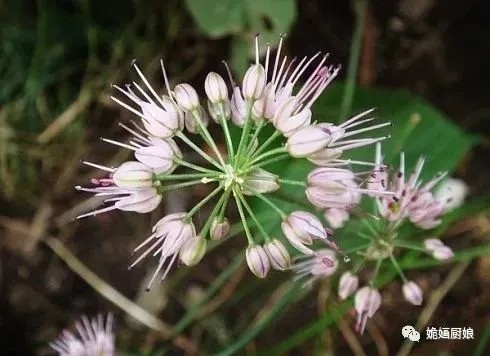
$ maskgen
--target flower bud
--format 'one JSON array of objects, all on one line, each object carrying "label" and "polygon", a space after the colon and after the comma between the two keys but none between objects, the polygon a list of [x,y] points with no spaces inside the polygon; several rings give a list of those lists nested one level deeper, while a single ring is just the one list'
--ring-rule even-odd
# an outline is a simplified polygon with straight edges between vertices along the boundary
[{"label": "flower bud", "polygon": [[412,281],[405,282],[402,288],[402,291],[405,298],[408,302],[414,305],[421,305],[423,300],[423,293],[422,291],[418,285]]},{"label": "flower bud", "polygon": [[334,208],[330,208],[325,210],[324,215],[325,220],[327,221],[332,229],[337,229],[342,227],[349,218],[349,212],[345,209]]},{"label": "flower bud", "polygon": [[454,257],[454,253],[453,253],[452,249],[447,246],[443,246],[434,250],[432,254],[435,259],[440,260],[446,260],[451,258]]},{"label": "flower bud", "polygon": [[272,192],[280,188],[278,181],[278,176],[271,173],[261,168],[256,168],[249,172],[245,178],[242,187],[243,194],[248,195],[252,195]]},{"label": "flower bud", "polygon": [[231,106],[231,110],[232,116],[231,118],[234,124],[240,127],[244,126],[246,116],[247,114],[246,109],[246,105],[239,88],[235,86],[233,93],[230,106]]},{"label": "flower bud", "polygon": [[314,215],[308,212],[301,211],[297,211],[292,213],[283,221],[281,225],[283,233],[291,244],[300,251],[306,254],[313,254],[313,250],[305,246],[313,244],[313,238],[322,239],[328,239],[328,235],[321,223]]},{"label": "flower bud", "polygon": [[145,128],[152,136],[165,138],[172,137],[175,133],[183,128],[183,117],[182,112],[178,106],[167,96],[163,96],[161,102],[163,109],[156,104],[152,104],[144,101],[139,102],[144,118],[142,121]]},{"label": "flower bud", "polygon": [[306,192],[306,196],[311,203],[321,208],[329,208],[348,209],[358,204],[361,198],[357,185],[354,180],[355,176],[352,172],[346,169],[321,167],[313,170],[307,177],[308,185]]},{"label": "flower bud", "polygon": [[228,100],[222,103],[215,104],[211,103],[208,99],[207,106],[208,104],[208,110],[209,114],[214,121],[219,124],[221,123],[221,115],[224,115],[225,120],[229,120],[231,116],[231,110],[230,101]]},{"label": "flower bud", "polygon": [[325,148],[323,149],[311,154],[307,157],[306,158],[311,162],[318,166],[327,166],[332,163],[333,160],[337,159],[341,156],[343,152],[341,149],[333,148]]},{"label": "flower bud", "polygon": [[291,266],[290,256],[285,246],[277,239],[272,239],[274,240],[268,242],[263,246],[269,258],[271,264],[274,269],[283,271],[289,269]]},{"label": "flower bud", "polygon": [[211,239],[216,240],[220,240],[228,236],[230,229],[230,225],[227,219],[225,218],[224,217],[221,221],[217,218],[214,218],[210,229],[210,235]]},{"label": "flower bud", "polygon": [[114,172],[112,177],[114,184],[120,187],[127,188],[136,188],[151,187],[153,184],[153,172],[151,168],[144,164],[136,161],[129,161],[120,165]]},{"label": "flower bud", "polygon": [[250,66],[245,75],[243,81],[242,90],[244,98],[247,99],[257,100],[261,95],[264,89],[266,83],[265,68],[260,64],[255,64]]},{"label": "flower bud", "polygon": [[460,206],[463,202],[468,193],[469,188],[467,184],[463,180],[452,178],[448,178],[443,181],[437,189],[435,193],[435,198],[439,201],[444,202],[444,211],[450,211]]},{"label": "flower bud", "polygon": [[223,78],[218,74],[214,72],[210,72],[207,76],[205,80],[205,91],[211,103],[215,103],[222,102],[228,99],[228,90],[225,82]]},{"label": "flower bud", "polygon": [[357,290],[359,281],[358,282],[358,277],[350,272],[344,272],[340,278],[339,282],[338,293],[339,297],[343,300],[344,300],[351,295]]},{"label": "flower bud", "polygon": [[424,246],[427,251],[428,252],[436,259],[440,260],[444,260],[452,258],[454,255],[452,249],[445,245],[444,245],[442,241],[438,239],[427,239],[425,240],[424,241]]},{"label": "flower bud", "polygon": [[204,126],[207,127],[209,122],[209,118],[204,109],[200,106],[199,105],[198,109],[191,112],[187,112],[184,114],[185,128],[191,133],[198,133],[199,125],[200,124],[196,121],[199,120],[194,116],[196,115]]},{"label": "flower bud", "polygon": [[308,126],[299,128],[290,135],[287,142],[286,147],[291,155],[298,158],[306,157],[325,148],[330,143],[331,139],[330,135],[317,125],[310,125]]},{"label": "flower bud", "polygon": [[170,173],[176,166],[174,162],[174,157],[182,158],[182,153],[178,147],[172,139],[162,139],[154,137],[149,137],[151,145],[141,147],[135,150],[135,158],[140,162],[152,168],[156,174]]},{"label": "flower bud", "polygon": [[200,236],[195,236],[189,238],[183,245],[180,250],[179,255],[180,259],[185,265],[189,266],[193,266],[197,264],[201,260],[205,253],[206,249],[206,244],[207,244],[206,240]]},{"label": "flower bud", "polygon": [[178,85],[174,88],[174,92],[175,98],[179,106],[186,112],[192,111],[199,107],[199,98],[194,88],[190,85],[186,83],[183,83]]},{"label": "flower bud", "polygon": [[269,259],[265,250],[262,246],[258,245],[250,245],[246,251],[246,260],[249,268],[257,277],[262,278],[266,277],[270,268],[270,264]]}]

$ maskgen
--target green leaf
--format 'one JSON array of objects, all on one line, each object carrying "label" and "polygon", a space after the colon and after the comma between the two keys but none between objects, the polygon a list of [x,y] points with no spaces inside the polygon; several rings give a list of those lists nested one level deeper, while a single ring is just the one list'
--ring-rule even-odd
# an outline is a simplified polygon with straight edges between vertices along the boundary
[{"label": "green leaf", "polygon": [[204,33],[211,37],[218,38],[233,33],[238,33],[244,29],[246,23],[245,10],[241,1],[233,0],[186,0],[187,7],[198,25]]},{"label": "green leaf", "polygon": [[[423,178],[431,177],[440,171],[454,171],[458,164],[471,147],[478,140],[473,136],[465,133],[454,124],[439,110],[423,99],[412,95],[402,90],[393,90],[374,88],[357,88],[353,103],[353,114],[361,112],[370,108],[376,107],[377,122],[392,121],[393,127],[373,132],[371,136],[380,134],[391,135],[391,138],[383,142],[383,151],[386,161],[398,165],[398,156],[401,150],[405,151],[407,168],[413,167],[415,161],[421,156],[426,156],[426,162],[423,172]],[[334,121],[338,112],[338,105],[341,101],[344,88],[344,84],[337,84],[330,87],[316,102],[314,118],[319,121]],[[356,159],[374,160],[374,148],[361,148],[352,151],[349,156]]]}]

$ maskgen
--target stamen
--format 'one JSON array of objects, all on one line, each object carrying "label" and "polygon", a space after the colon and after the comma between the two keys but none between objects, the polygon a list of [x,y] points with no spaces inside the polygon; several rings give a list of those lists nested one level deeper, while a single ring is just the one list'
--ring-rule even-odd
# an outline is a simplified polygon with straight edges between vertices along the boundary
[{"label": "stamen", "polygon": [[143,82],[150,91],[154,96],[162,105],[164,104],[162,100],[152,87],[146,78],[135,63],[132,64],[139,75]]},{"label": "stamen", "polygon": [[390,122],[386,122],[386,123],[375,125],[361,129],[360,129],[345,133],[343,137],[349,137],[360,133],[369,131],[384,127],[392,124]]},{"label": "stamen", "polygon": [[163,60],[162,59],[160,60],[161,66],[161,67],[165,83],[166,88],[168,95],[168,96],[172,98],[172,92],[170,89],[169,81],[167,76]]},{"label": "stamen", "polygon": [[279,59],[282,47],[283,39],[283,37],[281,36],[276,55],[273,71],[272,80],[270,80],[274,83],[275,81]]},{"label": "stamen", "polygon": [[370,113],[374,111],[375,109],[376,108],[372,108],[357,115],[351,118],[339,125],[339,126],[344,128],[350,124],[354,122],[358,119],[365,116]]},{"label": "stamen", "polygon": [[259,34],[256,34],[255,39],[255,53],[256,65],[260,64],[259,63],[259,44],[258,42]]},{"label": "stamen", "polygon": [[115,206],[111,206],[109,207],[108,207],[96,210],[78,216],[74,219],[79,219],[90,216],[95,216],[98,214],[114,210],[117,208]]},{"label": "stamen", "polygon": [[109,143],[122,147],[132,150],[136,150],[136,148],[126,144],[116,141],[109,139],[108,139],[101,137],[101,140],[105,142]]},{"label": "stamen", "polygon": [[93,163],[86,161],[81,161],[81,163],[82,163],[89,166],[103,170],[111,173],[115,172],[116,169],[107,167]]}]

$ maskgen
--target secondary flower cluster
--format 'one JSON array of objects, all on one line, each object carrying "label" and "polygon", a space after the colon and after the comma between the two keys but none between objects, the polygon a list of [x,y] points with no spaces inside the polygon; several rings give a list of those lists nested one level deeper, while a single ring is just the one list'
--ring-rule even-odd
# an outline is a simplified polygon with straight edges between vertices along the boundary
[{"label": "secondary flower cluster", "polygon": [[55,350],[60,356],[111,356],[115,355],[115,339],[112,331],[113,323],[113,315],[109,314],[104,324],[103,316],[99,314],[97,317],[90,320],[86,317],[82,317],[81,322],[76,322],[75,326],[77,333],[75,334],[68,330],[64,330],[55,342],[50,343],[51,348]]},{"label": "secondary flower cluster", "polygon": [[[106,142],[126,148],[134,152],[134,160],[122,163],[119,167],[107,167],[89,162],[85,164],[104,170],[107,176],[92,181],[93,187],[77,188],[104,198],[105,207],[79,216],[79,218],[117,209],[145,213],[152,211],[160,204],[166,191],[197,185],[214,185],[209,194],[188,211],[165,216],[152,228],[152,234],[134,250],[141,255],[131,264],[131,268],[150,254],[157,258],[158,265],[149,283],[148,289],[161,271],[162,281],[178,259],[186,265],[194,265],[204,256],[208,239],[220,240],[228,235],[230,227],[226,214],[229,201],[234,200],[248,241],[246,259],[251,271],[260,278],[265,277],[270,269],[285,270],[291,265],[289,252],[281,238],[270,237],[249,203],[251,196],[261,201],[281,216],[284,236],[289,243],[303,254],[312,255],[328,267],[334,262],[311,248],[315,240],[321,241],[334,250],[339,250],[331,239],[332,231],[324,226],[318,217],[307,211],[284,212],[276,202],[275,192],[289,184],[305,187],[308,200],[331,215],[333,209],[347,211],[359,202],[361,194],[365,193],[390,199],[394,192],[363,187],[361,176],[345,168],[353,164],[365,165],[373,167],[374,163],[353,161],[341,158],[345,151],[379,142],[387,137],[356,138],[357,135],[389,125],[385,123],[367,126],[374,118],[368,116],[372,110],[361,113],[340,124],[318,123],[312,120],[311,106],[338,73],[339,68],[326,64],[327,56],[318,53],[310,58],[304,57],[299,63],[281,56],[282,37],[275,58],[271,58],[271,48],[267,46],[265,61],[261,63],[259,59],[259,44],[256,38],[256,60],[247,71],[240,86],[236,84],[227,68],[230,79],[231,94],[225,80],[217,73],[209,72],[204,84],[207,100],[201,100],[193,86],[183,83],[171,87],[162,61],[162,69],[167,94],[161,96],[150,84],[137,65],[132,63],[143,85],[134,82],[124,87],[113,86],[123,97],[110,96],[113,100],[140,119],[131,126],[121,125],[132,136],[128,143],[104,138]],[[266,170],[266,166],[292,157],[307,159],[320,167],[313,170],[305,181],[292,181]],[[193,219],[203,206],[213,200],[214,206],[203,226],[196,226]],[[220,126],[226,151],[220,149],[207,127],[211,120]],[[199,159],[195,160],[185,157],[177,143],[186,145]],[[233,140],[229,129],[230,121],[241,130],[239,139]],[[264,139],[263,129],[270,125],[274,131]],[[252,224],[257,233],[252,233]]]},{"label": "secondary flower cluster", "polygon": [[[365,218],[361,220],[365,227],[365,231],[359,230],[358,235],[369,242],[348,252],[355,253],[360,257],[353,265],[352,269],[343,273],[339,279],[338,294],[341,299],[345,299],[355,293],[354,301],[357,314],[356,329],[361,333],[364,329],[368,318],[372,317],[381,305],[381,295],[377,289],[373,287],[374,281],[384,260],[389,260],[394,266],[403,282],[402,292],[406,300],[412,304],[419,305],[423,302],[423,293],[420,287],[414,282],[407,279],[396,258],[399,249],[412,249],[426,252],[433,257],[439,260],[445,260],[454,256],[452,250],[439,239],[432,238],[424,240],[422,244],[417,244],[397,238],[400,225],[407,220],[411,221],[417,228],[430,229],[440,224],[440,216],[451,207],[451,198],[439,199],[431,192],[434,187],[446,174],[442,172],[425,184],[419,179],[424,165],[424,159],[419,159],[412,174],[406,178],[405,171],[404,153],[400,157],[400,167],[393,177],[389,176],[387,166],[383,165],[381,158],[381,144],[377,143],[376,148],[375,169],[371,172],[367,180],[367,193],[375,198],[377,210],[371,219]],[[336,264],[324,269],[317,269],[319,257],[315,256],[309,260],[296,265],[300,273],[310,275],[310,280],[331,275],[336,269]],[[336,222],[335,226],[341,226],[345,220],[344,216],[338,217],[341,213],[348,216],[348,210],[341,206],[335,206],[329,205],[326,214],[327,220]],[[369,276],[366,286],[359,289],[359,275],[364,266],[373,262],[375,266],[374,273]],[[354,203],[351,208],[360,201],[360,196],[350,197],[346,196],[346,200]],[[336,260],[332,255],[334,251],[325,251],[321,252],[331,260]],[[384,196],[374,192],[394,192],[395,196]],[[346,173],[343,178],[346,182],[353,177]],[[301,268],[305,266],[310,267],[306,271]]]}]

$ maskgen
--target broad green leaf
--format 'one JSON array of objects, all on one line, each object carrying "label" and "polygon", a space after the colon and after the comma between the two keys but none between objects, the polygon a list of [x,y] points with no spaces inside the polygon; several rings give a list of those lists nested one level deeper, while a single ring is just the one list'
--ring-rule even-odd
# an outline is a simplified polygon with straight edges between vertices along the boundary
[{"label": "broad green leaf", "polygon": [[242,1],[236,0],[186,0],[187,7],[194,18],[197,24],[207,36],[218,38],[233,33],[238,33],[243,30],[246,23],[245,12]]}]

